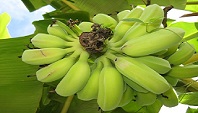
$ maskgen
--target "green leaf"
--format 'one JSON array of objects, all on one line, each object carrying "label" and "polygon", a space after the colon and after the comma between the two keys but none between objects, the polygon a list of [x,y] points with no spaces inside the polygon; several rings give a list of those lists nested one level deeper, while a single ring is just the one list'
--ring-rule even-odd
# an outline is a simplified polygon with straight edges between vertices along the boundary
[{"label": "green leaf", "polygon": [[[186,1],[188,0],[150,0],[151,2],[151,4],[157,4],[161,6],[170,6],[171,5],[175,8],[180,9],[184,9],[186,4]],[[145,2],[144,4],[143,0],[126,0],[130,3],[128,4],[137,5],[145,5]],[[147,0],[144,0],[145,1]]]},{"label": "green leaf", "polygon": [[99,107],[96,100],[87,101],[83,101],[78,99],[77,96],[74,96],[74,97],[71,104],[69,109],[68,112],[69,113],[101,113],[101,110],[100,112]]},{"label": "green leaf", "polygon": [[179,95],[179,102],[183,104],[191,105],[198,106],[198,92],[191,92],[187,93],[183,93]]},{"label": "green leaf", "polygon": [[21,56],[24,49],[27,49],[26,45],[28,44],[30,39],[33,36],[25,36],[27,37],[19,38],[1,39],[0,42],[0,53],[1,51],[0,58],[0,108],[0,112],[3,113],[35,113],[39,105],[40,100],[42,93],[42,83],[38,82],[36,78],[35,73],[38,68],[38,66],[36,66],[28,65],[21,61],[21,58],[18,58]]},{"label": "green leaf", "polygon": [[187,113],[198,113],[198,108],[194,109],[196,108],[191,108],[189,106],[186,112]]},{"label": "green leaf", "polygon": [[185,8],[185,10],[188,10],[193,12],[197,12],[198,10],[198,1],[196,0],[187,0],[187,4]]},{"label": "green leaf", "polygon": [[61,10],[55,10],[55,11],[48,13],[47,13],[43,15],[45,19],[52,18],[59,19],[63,19],[67,20],[71,19],[75,20],[78,19],[80,21],[90,21],[90,16],[88,12],[82,11],[69,11],[65,12]]},{"label": "green leaf", "polygon": [[11,37],[8,30],[7,26],[9,23],[11,19],[11,18],[8,13],[3,13],[1,14],[0,15],[0,39],[10,38]]},{"label": "green leaf", "polygon": [[184,29],[185,31],[184,41],[187,41],[194,46],[197,52],[198,52],[198,39],[197,41],[198,37],[198,22],[192,23],[194,22],[178,22],[173,24],[172,24],[169,26],[178,27]]},{"label": "green leaf", "polygon": [[30,12],[34,11],[44,6],[49,5],[45,2],[43,2],[47,0],[21,0],[25,5]]},{"label": "green leaf", "polygon": [[95,15],[96,14],[100,13],[111,14],[117,14],[115,13],[123,10],[126,9],[131,9],[131,8],[127,1],[125,0],[96,0],[98,1],[92,0],[72,0],[74,1],[74,5],[80,9],[80,10],[89,12],[91,16],[91,17]]}]

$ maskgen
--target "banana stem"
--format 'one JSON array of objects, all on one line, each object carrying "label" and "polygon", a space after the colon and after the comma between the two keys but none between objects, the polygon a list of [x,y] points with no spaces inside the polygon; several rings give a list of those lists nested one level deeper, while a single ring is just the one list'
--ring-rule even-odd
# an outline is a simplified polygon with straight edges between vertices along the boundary
[{"label": "banana stem", "polygon": [[61,113],[67,113],[68,110],[73,99],[74,95],[68,97],[67,98],[64,105],[62,110]]},{"label": "banana stem", "polygon": [[189,59],[185,62],[183,63],[184,65],[196,62],[197,60],[198,62],[198,53],[195,54]]},{"label": "banana stem", "polygon": [[190,40],[197,37],[198,33],[198,32],[191,34],[183,38],[182,42],[183,40],[183,42],[186,41]]},{"label": "banana stem", "polygon": [[113,54],[109,52],[106,52],[105,55],[106,57],[114,61],[116,58],[117,57]]}]

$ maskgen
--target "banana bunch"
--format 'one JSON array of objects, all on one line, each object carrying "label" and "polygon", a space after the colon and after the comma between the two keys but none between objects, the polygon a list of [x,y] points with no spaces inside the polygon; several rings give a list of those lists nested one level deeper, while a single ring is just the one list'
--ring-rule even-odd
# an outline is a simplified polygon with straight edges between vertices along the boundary
[{"label": "banana bunch", "polygon": [[[45,65],[35,73],[38,80],[45,83],[56,81],[59,82],[55,88],[56,93],[64,97],[75,95],[81,100],[87,101],[96,99],[99,106],[103,111],[110,111],[120,107],[127,111],[129,110],[130,106],[145,107],[160,103],[166,106],[171,107],[176,106],[178,102],[177,94],[173,87],[176,85],[179,79],[198,76],[198,65],[196,65],[191,62],[195,55],[195,48],[187,42],[181,42],[185,33],[181,28],[172,27],[162,28],[161,25],[164,17],[164,13],[160,6],[154,4],[148,6],[145,8],[136,7],[131,10],[124,10],[117,14],[117,19],[114,18],[106,14],[97,14],[93,17],[92,22],[82,22],[77,25],[75,22],[69,21],[70,23],[66,24],[57,20],[47,27],[47,34],[43,33],[36,34],[31,40],[31,42],[35,48],[26,50],[22,53],[22,61],[31,65]],[[136,112],[133,108],[130,112]]]}]

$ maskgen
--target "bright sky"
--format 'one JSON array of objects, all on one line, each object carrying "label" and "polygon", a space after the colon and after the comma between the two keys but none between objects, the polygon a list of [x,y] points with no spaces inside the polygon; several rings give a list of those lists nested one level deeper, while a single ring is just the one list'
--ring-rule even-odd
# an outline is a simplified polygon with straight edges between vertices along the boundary
[{"label": "bright sky", "polygon": [[[22,0],[0,0],[0,14],[4,12],[7,12],[11,17],[12,18],[10,23],[8,27],[9,31],[10,31],[11,37],[16,37],[29,35],[33,33],[35,29],[33,25],[32,24],[33,21],[37,20],[41,20],[43,19],[42,14],[46,14],[44,13],[49,12],[53,10],[54,10],[51,6],[47,6],[40,9],[34,12],[30,13],[21,1]],[[179,106],[171,108],[163,107],[162,108],[160,112],[161,113],[185,113],[186,110],[188,106],[182,105],[180,104]],[[182,15],[182,13],[176,13],[180,15],[178,15],[177,16],[175,12],[170,12],[169,15],[173,15],[175,19]],[[197,18],[196,20],[198,20]]]}]

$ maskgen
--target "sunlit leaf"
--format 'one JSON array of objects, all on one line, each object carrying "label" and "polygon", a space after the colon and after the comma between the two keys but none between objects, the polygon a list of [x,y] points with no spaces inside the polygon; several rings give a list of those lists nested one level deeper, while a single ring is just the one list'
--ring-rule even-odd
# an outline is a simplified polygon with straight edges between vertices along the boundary
[{"label": "sunlit leaf", "polygon": [[42,93],[42,83],[38,82],[36,78],[35,73],[38,68],[37,66],[28,65],[21,61],[20,55],[21,56],[24,49],[28,49],[26,45],[30,42],[29,41],[32,36],[26,36],[28,37],[19,38],[1,39],[0,42],[0,53],[1,51],[0,58],[0,76],[1,80],[0,85],[0,113],[35,113],[39,105],[40,100]]},{"label": "sunlit leaf", "polygon": [[187,113],[198,113],[198,108],[191,108],[189,106],[186,112]]},{"label": "sunlit leaf", "polygon": [[194,105],[194,106],[198,106],[198,92],[190,92],[188,93],[184,93],[179,95],[179,102],[183,104]]},{"label": "sunlit leaf", "polygon": [[1,14],[0,15],[0,39],[10,38],[11,37],[8,30],[7,26],[9,23],[11,19],[11,18],[8,13],[3,13]]},{"label": "sunlit leaf", "polygon": [[198,1],[196,0],[187,0],[187,4],[185,10],[194,11],[192,12],[197,12],[198,10]]}]

